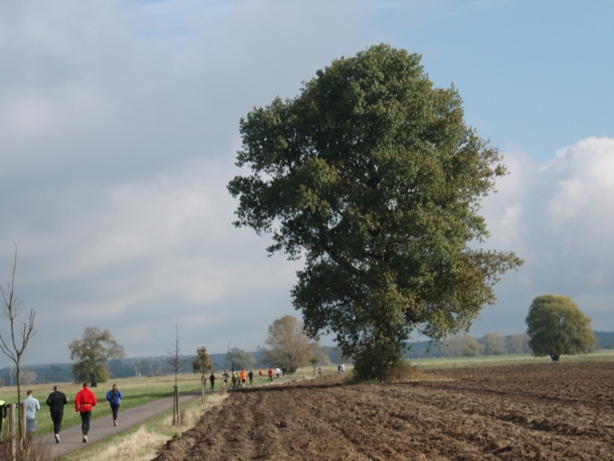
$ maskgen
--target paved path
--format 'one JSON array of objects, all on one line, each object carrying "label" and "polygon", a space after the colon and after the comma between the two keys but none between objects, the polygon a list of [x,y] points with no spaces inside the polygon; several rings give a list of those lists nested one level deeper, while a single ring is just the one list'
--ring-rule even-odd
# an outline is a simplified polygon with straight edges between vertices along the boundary
[{"label": "paved path", "polygon": [[[116,435],[127,428],[140,424],[149,419],[167,410],[172,410],[173,406],[173,397],[171,396],[140,406],[124,410],[120,409],[118,422],[118,426],[114,427],[111,415],[98,419],[92,419],[90,426],[90,430],[88,436],[88,441],[90,444],[112,435]],[[86,446],[82,441],[81,424],[71,427],[63,428],[60,434],[61,440],[59,444],[56,443],[53,433],[46,434],[38,438],[42,443],[50,445],[52,456],[62,456]],[[180,405],[194,398],[195,394],[189,394],[185,395],[180,395]]]}]

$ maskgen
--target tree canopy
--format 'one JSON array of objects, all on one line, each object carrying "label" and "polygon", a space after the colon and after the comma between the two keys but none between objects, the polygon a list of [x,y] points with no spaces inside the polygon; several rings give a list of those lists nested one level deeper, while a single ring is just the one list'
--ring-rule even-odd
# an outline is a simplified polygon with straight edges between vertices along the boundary
[{"label": "tree canopy", "polygon": [[476,339],[469,335],[456,335],[449,338],[446,342],[445,356],[450,357],[472,357],[479,356],[482,350],[482,348]]},{"label": "tree canopy", "polygon": [[206,374],[214,371],[214,365],[209,354],[208,355],[206,347],[203,346],[197,349],[196,357],[192,363],[192,369],[194,373],[201,373],[201,380],[204,380]]},{"label": "tree canopy", "polygon": [[227,185],[231,194],[239,199],[236,226],[250,226],[258,233],[272,233],[273,242],[268,252],[284,251],[290,259],[304,257],[305,264],[292,291],[294,307],[302,312],[307,333],[313,338],[333,332],[345,356],[353,357],[357,373],[364,378],[386,379],[399,366],[409,334],[416,329],[436,341],[469,328],[483,307],[496,301],[492,287],[504,272],[522,263],[513,253],[481,250],[477,244],[488,236],[485,219],[478,214],[480,199],[493,191],[496,178],[506,173],[499,154],[464,123],[461,97],[455,88],[435,88],[420,64],[420,56],[382,44],[358,53],[355,57],[337,59],[304,85],[298,98],[284,100],[277,98],[267,107],[254,108],[240,123],[242,148],[237,155],[237,166],[250,168],[251,174],[236,177]]},{"label": "tree canopy", "polygon": [[228,351],[228,355],[227,360],[229,360],[230,364],[232,370],[249,369],[253,366],[256,361],[255,357],[250,353],[238,348],[233,348]]},{"label": "tree canopy", "polygon": [[530,337],[525,333],[520,334],[508,335],[506,342],[506,347],[507,353],[512,354],[517,354],[530,353],[531,351],[528,342]]},{"label": "tree canopy", "polygon": [[486,333],[482,338],[481,344],[483,348],[483,355],[501,355],[506,353],[506,340],[504,337],[500,337],[497,333]]},{"label": "tree canopy", "polygon": [[535,356],[550,356],[553,361],[558,361],[561,355],[574,355],[590,352],[597,342],[591,327],[591,319],[582,312],[570,297],[549,294],[536,297],[531,304],[526,321],[528,327],[529,345]]},{"label": "tree canopy", "polygon": [[109,378],[109,373],[106,362],[110,359],[121,359],[125,357],[124,347],[119,345],[108,329],[102,330],[97,327],[86,327],[83,336],[83,340],[74,340],[68,346],[71,353],[71,360],[76,361],[73,365],[73,374],[76,381],[88,381],[94,388],[99,383],[106,382]]},{"label": "tree canopy", "polygon": [[318,358],[320,354],[320,348],[318,343],[309,339],[309,337],[305,334],[303,322],[293,316],[288,315],[275,320],[269,327],[265,343],[269,347],[262,349],[264,360],[272,366],[279,367],[285,367],[290,374],[294,373],[299,367],[309,363],[312,358]]}]

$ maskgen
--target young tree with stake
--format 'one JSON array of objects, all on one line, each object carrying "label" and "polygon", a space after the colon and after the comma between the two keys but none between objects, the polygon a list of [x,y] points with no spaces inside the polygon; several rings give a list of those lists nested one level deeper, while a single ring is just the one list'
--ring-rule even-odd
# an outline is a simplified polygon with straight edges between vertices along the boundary
[{"label": "young tree with stake", "polygon": [[195,359],[192,363],[192,368],[194,373],[201,373],[201,382],[202,386],[201,399],[204,403],[205,395],[205,388],[207,380],[207,373],[213,372],[214,366],[205,346],[198,348]]},{"label": "young tree with stake", "polygon": [[15,246],[15,251],[13,269],[10,279],[8,280],[6,288],[0,285],[0,293],[2,294],[3,302],[2,311],[1,315],[8,320],[10,334],[6,335],[0,328],[0,351],[10,359],[15,364],[16,370],[17,391],[18,395],[18,402],[21,402],[21,360],[31,337],[35,334],[34,327],[36,312],[31,308],[28,317],[27,322],[22,322],[20,327],[17,320],[21,311],[19,302],[15,294],[15,278],[17,259],[17,246]]}]

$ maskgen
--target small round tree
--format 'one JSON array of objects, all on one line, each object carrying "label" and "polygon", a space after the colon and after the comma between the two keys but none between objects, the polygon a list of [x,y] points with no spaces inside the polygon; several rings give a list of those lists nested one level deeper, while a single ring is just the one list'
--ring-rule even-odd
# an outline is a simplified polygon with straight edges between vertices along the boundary
[{"label": "small round tree", "polygon": [[549,355],[553,361],[558,361],[561,355],[574,355],[590,352],[596,343],[595,337],[591,327],[591,319],[582,312],[571,298],[565,296],[551,295],[543,295],[535,298],[530,307],[526,321],[528,328],[529,344],[535,356],[544,356]]},{"label": "small round tree", "polygon": [[197,349],[197,353],[195,359],[192,363],[192,368],[194,373],[201,373],[201,381],[205,382],[206,374],[213,371],[214,367],[213,363],[207,350],[204,346]]}]

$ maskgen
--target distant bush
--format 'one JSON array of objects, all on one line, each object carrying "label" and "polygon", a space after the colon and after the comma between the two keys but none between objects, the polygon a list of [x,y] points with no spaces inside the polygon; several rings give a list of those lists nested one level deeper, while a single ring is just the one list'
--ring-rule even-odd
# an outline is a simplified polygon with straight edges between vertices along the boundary
[{"label": "distant bush", "polygon": [[480,342],[483,348],[483,355],[502,355],[506,353],[506,341],[504,337],[500,337],[497,333],[489,333],[484,335]]},{"label": "distant bush", "polygon": [[445,343],[446,347],[445,354],[448,357],[472,357],[479,356],[481,353],[483,348],[471,335],[456,335],[449,338]]},{"label": "distant bush", "polygon": [[508,354],[517,354],[532,353],[529,345],[529,337],[527,333],[520,333],[522,334],[508,335],[506,339],[506,349]]}]

